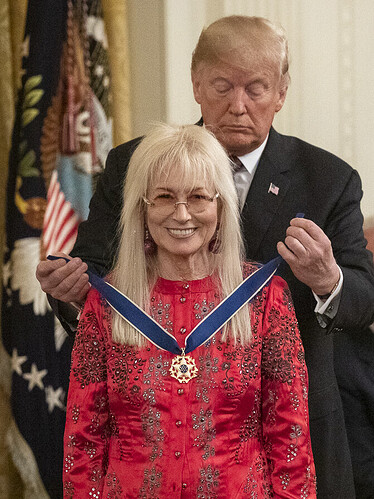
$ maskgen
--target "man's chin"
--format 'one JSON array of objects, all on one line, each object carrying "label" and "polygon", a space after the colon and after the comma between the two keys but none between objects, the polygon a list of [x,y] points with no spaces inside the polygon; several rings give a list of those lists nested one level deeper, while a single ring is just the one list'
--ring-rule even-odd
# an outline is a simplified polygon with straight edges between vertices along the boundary
[{"label": "man's chin", "polygon": [[241,134],[233,133],[228,134],[226,133],[221,135],[221,137],[217,137],[218,139],[225,148],[229,154],[240,156],[248,153],[256,149],[260,145],[255,137]]}]

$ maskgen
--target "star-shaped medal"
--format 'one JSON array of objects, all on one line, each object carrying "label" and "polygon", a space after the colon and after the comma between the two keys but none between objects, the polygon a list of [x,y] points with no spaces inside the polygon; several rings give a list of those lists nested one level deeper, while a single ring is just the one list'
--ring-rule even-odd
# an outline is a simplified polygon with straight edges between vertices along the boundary
[{"label": "star-shaped medal", "polygon": [[198,370],[194,359],[188,355],[187,356],[184,354],[184,350],[182,350],[182,355],[179,355],[173,358],[171,364],[169,371],[172,377],[176,379],[181,383],[187,383],[193,378],[197,376]]}]

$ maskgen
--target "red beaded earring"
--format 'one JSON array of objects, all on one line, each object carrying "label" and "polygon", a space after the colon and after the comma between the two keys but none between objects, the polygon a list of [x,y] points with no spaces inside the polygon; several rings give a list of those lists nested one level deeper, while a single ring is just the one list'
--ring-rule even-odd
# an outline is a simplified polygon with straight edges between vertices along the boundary
[{"label": "red beaded earring", "polygon": [[210,252],[214,253],[215,254],[219,253],[220,249],[220,242],[218,238],[218,236],[219,226],[217,226],[216,230],[211,240],[210,240],[208,248]]},{"label": "red beaded earring", "polygon": [[155,254],[156,250],[156,245],[151,235],[147,226],[145,226],[144,241],[144,247],[145,255],[148,256]]}]

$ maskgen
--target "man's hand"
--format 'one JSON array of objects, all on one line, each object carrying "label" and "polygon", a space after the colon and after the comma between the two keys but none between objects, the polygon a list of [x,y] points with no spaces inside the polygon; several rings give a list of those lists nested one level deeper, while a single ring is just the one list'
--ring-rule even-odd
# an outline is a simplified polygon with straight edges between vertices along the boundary
[{"label": "man's hand", "polygon": [[319,226],[310,220],[301,218],[296,218],[291,220],[290,225],[287,230],[285,241],[277,243],[277,249],[279,253],[289,265],[295,277],[308,286],[318,295],[324,295],[329,293],[338,281],[340,276],[339,268],[334,257],[330,240]]},{"label": "man's hand", "polygon": [[83,262],[80,258],[73,258],[63,253],[56,253],[56,256],[62,256],[71,260],[67,263],[64,259],[42,261],[37,265],[36,276],[43,290],[54,298],[67,303],[71,302],[78,304],[83,304],[91,285],[88,283],[87,264]]}]

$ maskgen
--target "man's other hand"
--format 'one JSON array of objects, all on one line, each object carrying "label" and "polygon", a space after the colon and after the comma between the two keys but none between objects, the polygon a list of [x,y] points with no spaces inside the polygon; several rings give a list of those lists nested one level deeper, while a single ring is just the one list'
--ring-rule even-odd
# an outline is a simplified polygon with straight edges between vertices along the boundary
[{"label": "man's other hand", "polygon": [[339,268],[334,257],[330,240],[322,230],[313,221],[302,218],[293,218],[286,232],[285,242],[277,242],[277,249],[279,253],[289,265],[295,277],[308,286],[318,295],[324,295],[330,293],[339,279],[340,275]]},{"label": "man's other hand", "polygon": [[62,259],[41,261],[38,265],[36,271],[36,276],[44,292],[50,295],[54,298],[63,302],[69,303],[74,303],[79,305],[83,304],[90,288],[90,285],[88,281],[87,266],[80,258],[73,258],[63,253],[56,253],[56,256],[61,256],[69,260],[69,263]]}]

